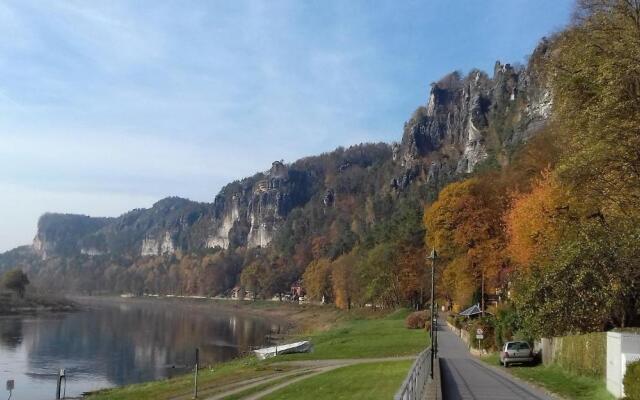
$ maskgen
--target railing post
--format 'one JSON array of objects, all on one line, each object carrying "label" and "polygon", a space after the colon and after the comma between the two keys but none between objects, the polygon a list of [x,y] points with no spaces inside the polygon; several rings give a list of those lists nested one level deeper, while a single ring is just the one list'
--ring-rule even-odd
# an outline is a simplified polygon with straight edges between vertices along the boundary
[{"label": "railing post", "polygon": [[65,382],[65,392],[66,390],[66,373],[65,369],[60,369],[57,381],[56,398],[56,400],[60,400],[62,398],[61,395],[62,381],[64,378]]},{"label": "railing post", "polygon": [[199,359],[199,348],[195,348],[195,359],[194,380],[194,390],[193,399],[197,399],[198,393],[198,379]]}]

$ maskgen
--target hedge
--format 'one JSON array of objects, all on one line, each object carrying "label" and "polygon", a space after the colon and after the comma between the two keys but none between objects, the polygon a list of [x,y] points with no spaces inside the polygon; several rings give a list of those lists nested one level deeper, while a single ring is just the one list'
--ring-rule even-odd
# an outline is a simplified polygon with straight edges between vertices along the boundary
[{"label": "hedge", "polygon": [[587,334],[570,336],[555,338],[558,347],[555,351],[555,362],[568,370],[578,374],[602,378],[606,376],[606,332],[596,332]]},{"label": "hedge", "polygon": [[640,361],[636,361],[628,365],[623,381],[626,399],[631,400],[640,400]]}]

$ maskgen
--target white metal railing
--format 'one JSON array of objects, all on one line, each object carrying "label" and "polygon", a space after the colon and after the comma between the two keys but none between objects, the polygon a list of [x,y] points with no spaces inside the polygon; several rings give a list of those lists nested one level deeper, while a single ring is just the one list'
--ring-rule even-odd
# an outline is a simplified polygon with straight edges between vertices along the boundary
[{"label": "white metal railing", "polygon": [[430,366],[431,346],[419,354],[402,385],[394,397],[394,400],[421,400],[425,391],[427,382],[430,378]]}]

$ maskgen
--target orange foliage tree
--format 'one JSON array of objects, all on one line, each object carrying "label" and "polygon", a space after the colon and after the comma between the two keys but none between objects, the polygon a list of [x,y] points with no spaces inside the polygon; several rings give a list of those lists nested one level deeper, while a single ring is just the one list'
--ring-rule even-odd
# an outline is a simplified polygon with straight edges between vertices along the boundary
[{"label": "orange foliage tree", "polygon": [[[443,275],[445,295],[461,305],[468,304],[471,294],[480,287],[483,277],[486,290],[500,286],[501,272],[506,268],[504,233],[502,218],[504,203],[502,194],[492,185],[480,178],[473,178],[450,184],[442,190],[437,201],[425,210],[424,222],[427,232],[427,244],[437,249],[446,268]],[[466,282],[461,285],[456,282]]]},{"label": "orange foliage tree", "polygon": [[561,219],[566,217],[568,210],[562,190],[555,176],[550,171],[544,170],[540,178],[536,180],[530,193],[516,193],[511,196],[511,204],[504,217],[507,235],[507,251],[512,260],[522,269],[526,271],[530,265],[535,259],[545,257],[557,242],[560,236],[562,227]]}]

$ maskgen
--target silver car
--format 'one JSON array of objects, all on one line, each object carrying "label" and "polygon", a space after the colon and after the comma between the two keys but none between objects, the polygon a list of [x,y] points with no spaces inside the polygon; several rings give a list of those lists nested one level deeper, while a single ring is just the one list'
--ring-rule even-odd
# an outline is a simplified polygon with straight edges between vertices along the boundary
[{"label": "silver car", "polygon": [[501,364],[507,367],[511,364],[516,363],[529,363],[533,362],[534,358],[533,352],[530,346],[527,342],[521,341],[512,341],[505,343],[502,350],[500,354],[500,360]]}]

